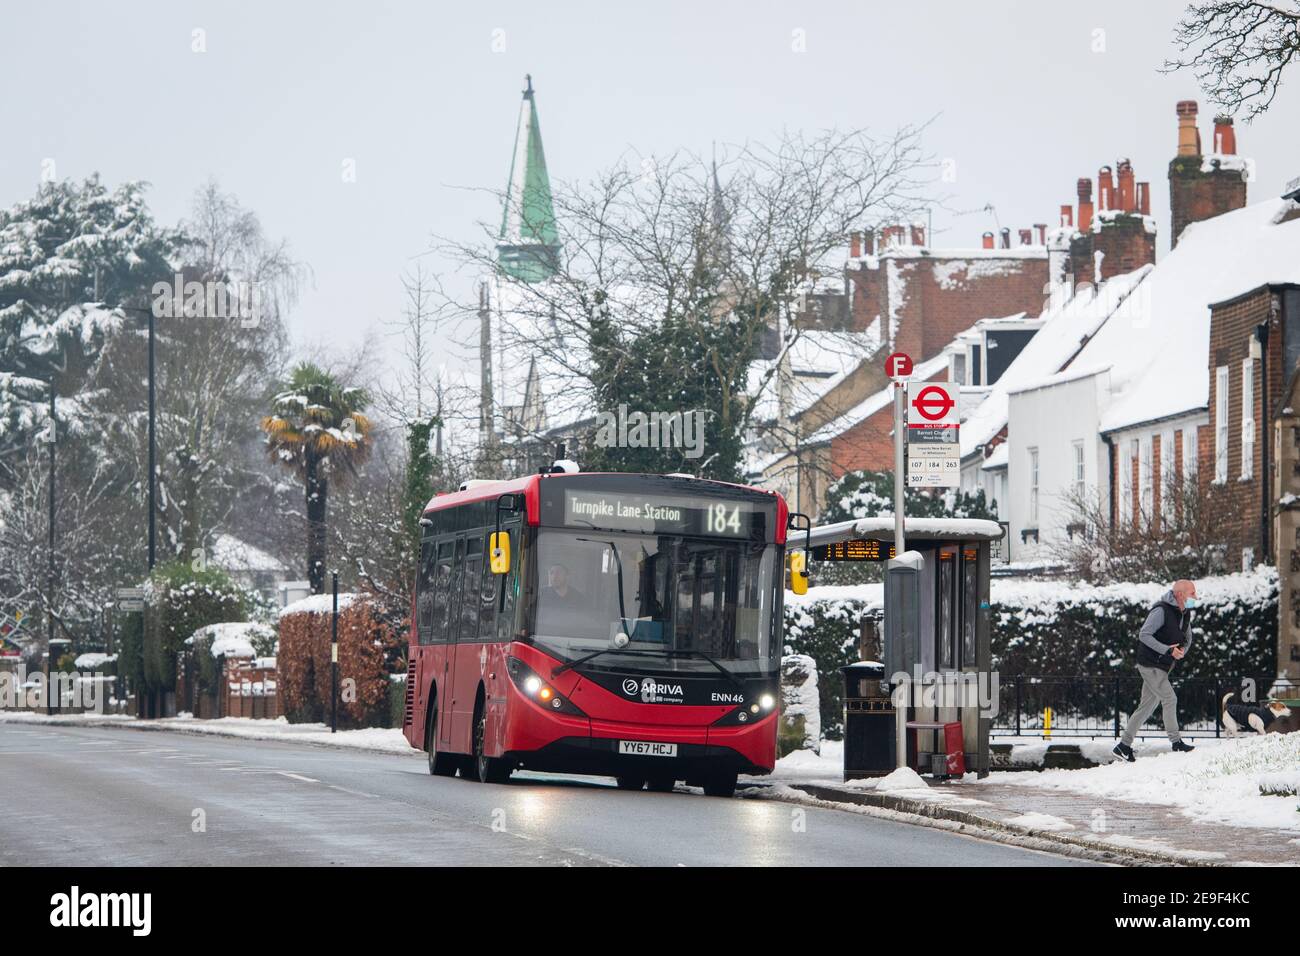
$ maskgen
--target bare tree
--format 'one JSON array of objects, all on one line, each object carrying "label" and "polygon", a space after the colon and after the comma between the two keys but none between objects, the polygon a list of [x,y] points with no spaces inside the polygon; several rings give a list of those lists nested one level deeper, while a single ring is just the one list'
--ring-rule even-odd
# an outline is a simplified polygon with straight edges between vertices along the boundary
[{"label": "bare tree", "polygon": [[[722,387],[715,407],[708,409],[726,433],[743,435],[761,411],[760,398],[774,388],[780,360],[802,333],[791,314],[808,282],[837,273],[847,233],[869,221],[892,221],[920,207],[927,160],[920,149],[920,130],[908,127],[883,140],[859,131],[783,135],[773,143],[744,144],[715,172],[703,159],[681,151],[664,158],[628,155],[592,180],[555,189],[555,213],[561,248],[553,277],[541,282],[521,282],[498,270],[495,231],[485,225],[485,242],[471,243],[436,240],[443,252],[483,274],[496,274],[493,306],[504,319],[493,329],[508,402],[495,409],[497,431],[519,441],[541,441],[556,424],[588,418],[599,406],[601,383],[641,364],[637,350],[668,321],[677,322],[697,339],[693,365],[712,370]],[[524,404],[530,372],[544,392],[545,418]],[[478,302],[459,302],[447,314],[464,319],[477,312]],[[755,358],[774,337],[778,354],[756,367]],[[673,381],[663,381],[664,406],[673,404]],[[729,325],[734,332],[720,342],[717,329]]]},{"label": "bare tree", "polygon": [[1224,530],[1240,524],[1245,512],[1239,496],[1202,492],[1194,475],[1182,481],[1171,477],[1162,487],[1162,501],[1157,510],[1146,504],[1139,506],[1137,515],[1117,524],[1112,521],[1109,506],[1100,496],[1072,493],[1065,498],[1071,515],[1066,539],[1050,544],[1053,552],[1080,579],[1098,582],[1194,578],[1227,572],[1228,541]]},{"label": "bare tree", "polygon": [[1165,73],[1180,69],[1192,69],[1206,93],[1219,107],[1234,115],[1245,108],[1248,121],[1267,111],[1276,97],[1284,71],[1300,53],[1300,2],[1296,0],[1199,0],[1189,4],[1175,31],[1175,41],[1183,56],[1165,62]]}]

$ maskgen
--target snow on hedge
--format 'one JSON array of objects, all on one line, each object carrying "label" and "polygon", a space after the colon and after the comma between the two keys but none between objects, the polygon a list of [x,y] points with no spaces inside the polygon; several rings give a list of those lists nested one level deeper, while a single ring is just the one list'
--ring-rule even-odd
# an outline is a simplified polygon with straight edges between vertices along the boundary
[{"label": "snow on hedge", "polygon": [[[307,597],[291,603],[287,605],[279,611],[278,616],[282,618],[288,615],[305,613],[314,614],[331,614],[333,609],[333,594],[319,594]],[[356,593],[348,592],[338,594],[338,608],[341,613],[362,596]]]},{"label": "snow on hedge", "polygon": [[226,622],[207,625],[198,629],[184,643],[192,645],[205,640],[210,640],[209,652],[213,658],[223,657],[258,657],[254,642],[258,641],[265,646],[273,646],[275,639],[275,630],[268,625],[257,622]]}]

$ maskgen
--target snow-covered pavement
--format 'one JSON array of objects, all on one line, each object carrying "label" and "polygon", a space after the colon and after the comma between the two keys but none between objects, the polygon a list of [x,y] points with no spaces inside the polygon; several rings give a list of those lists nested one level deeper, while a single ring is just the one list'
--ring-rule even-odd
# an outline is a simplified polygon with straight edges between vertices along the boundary
[{"label": "snow-covered pavement", "polygon": [[1136,763],[1117,761],[1091,768],[996,775],[999,783],[1072,792],[1128,802],[1161,805],[1194,821],[1238,827],[1253,827],[1292,831],[1300,838],[1300,812],[1297,797],[1260,794],[1261,780],[1300,768],[1300,734],[1270,735],[1196,741],[1196,749],[1188,755],[1169,752],[1168,745],[1139,745]]}]

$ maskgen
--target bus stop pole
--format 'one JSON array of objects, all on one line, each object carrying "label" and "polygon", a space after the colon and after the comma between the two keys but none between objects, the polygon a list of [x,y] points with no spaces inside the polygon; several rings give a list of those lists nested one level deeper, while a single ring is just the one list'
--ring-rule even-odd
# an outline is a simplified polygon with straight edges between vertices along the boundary
[{"label": "bus stop pole", "polygon": [[337,729],[338,675],[338,572],[332,572],[332,610],[331,633],[331,733],[335,733]]},{"label": "bus stop pole", "polygon": [[901,556],[906,549],[905,542],[905,496],[904,492],[905,472],[904,445],[904,413],[905,389],[902,381],[896,381],[894,401],[894,472],[895,556]]},{"label": "bus stop pole", "polygon": [[[905,388],[904,381],[895,381],[894,408],[894,501],[895,528],[894,539],[896,557],[902,557],[906,550],[905,533],[905,468],[904,445]],[[903,682],[894,688],[894,697],[896,721],[896,769],[907,766],[906,725],[908,717],[907,696],[907,683]]]}]

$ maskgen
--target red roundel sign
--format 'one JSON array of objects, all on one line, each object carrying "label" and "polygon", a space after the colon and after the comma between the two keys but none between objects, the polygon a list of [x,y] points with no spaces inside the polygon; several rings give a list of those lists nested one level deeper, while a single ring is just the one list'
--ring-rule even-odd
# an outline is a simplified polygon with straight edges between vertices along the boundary
[{"label": "red roundel sign", "polygon": [[913,370],[913,363],[911,357],[903,352],[895,352],[887,357],[885,365],[887,374],[893,379],[904,378],[911,375]]},{"label": "red roundel sign", "polygon": [[912,406],[923,420],[928,423],[940,423],[952,418],[956,403],[948,389],[940,385],[933,384],[922,388],[911,402]]}]

